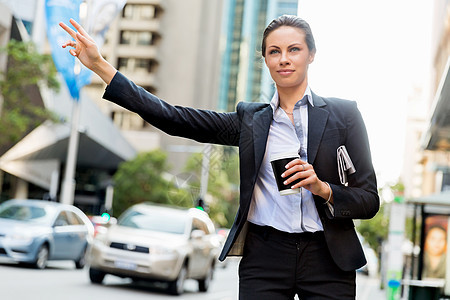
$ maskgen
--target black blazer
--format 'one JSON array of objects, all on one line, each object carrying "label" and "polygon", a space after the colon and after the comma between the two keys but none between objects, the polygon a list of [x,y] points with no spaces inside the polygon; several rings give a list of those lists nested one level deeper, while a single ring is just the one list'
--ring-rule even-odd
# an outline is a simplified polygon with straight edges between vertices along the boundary
[{"label": "black blazer", "polygon": [[[314,106],[308,105],[308,162],[313,165],[317,176],[330,184],[333,192],[335,216],[331,215],[322,197],[314,196],[316,207],[323,225],[325,238],[331,255],[338,266],[345,271],[354,270],[364,265],[366,261],[354,228],[353,219],[371,219],[379,210],[379,200],[374,170],[372,165],[368,139],[364,122],[355,102],[333,98],[322,98],[312,93]],[[241,255],[243,250],[243,242],[237,242],[238,236],[241,241],[245,240],[247,217],[254,187],[263,158],[270,126],[274,114],[269,104],[255,103],[238,103],[236,112],[224,113],[170,105],[139,87],[118,72],[107,88],[103,97],[131,111],[138,113],[141,117],[154,126],[171,135],[192,139],[200,142],[239,146],[240,170],[240,205],[234,222],[219,259],[223,260],[228,255]],[[341,185],[337,167],[337,147],[345,145],[356,169],[355,173],[348,176],[348,186]]]}]

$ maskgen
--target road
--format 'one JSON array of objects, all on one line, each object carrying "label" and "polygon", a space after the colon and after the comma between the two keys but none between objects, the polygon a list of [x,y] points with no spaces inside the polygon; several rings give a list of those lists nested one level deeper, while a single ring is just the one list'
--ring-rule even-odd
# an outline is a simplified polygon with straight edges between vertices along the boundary
[{"label": "road", "polygon": [[44,270],[37,270],[0,260],[0,300],[23,300],[27,299],[46,300],[60,299],[69,300],[77,300],[106,299],[110,300],[119,299],[147,300],[152,299],[172,299],[225,300],[233,300],[237,298],[237,261],[232,262],[225,268],[217,268],[209,291],[205,293],[198,292],[197,282],[192,280],[186,281],[184,294],[179,297],[166,294],[163,285],[150,284],[143,282],[134,283],[130,280],[107,275],[102,285],[95,285],[90,283],[87,268],[80,270],[75,269],[73,262],[49,262],[48,268]]},{"label": "road", "polygon": [[[226,268],[217,268],[209,292],[205,293],[198,292],[196,282],[192,280],[187,281],[185,287],[185,293],[179,297],[169,295],[165,293],[163,285],[152,285],[143,282],[135,283],[129,280],[107,275],[103,285],[95,285],[90,283],[88,276],[87,268],[83,270],[76,270],[72,262],[50,262],[48,268],[44,270],[38,270],[18,265],[4,260],[0,260],[0,299],[5,300],[40,299],[51,300],[55,299],[74,300],[83,299],[87,300],[96,299],[131,299],[135,300],[146,299],[160,299],[233,300],[237,299],[238,284],[237,273],[238,260],[231,260]],[[357,281],[358,285],[357,292],[357,300],[379,300],[386,299],[384,292],[379,290],[379,282],[377,278],[373,278],[358,274]]]}]

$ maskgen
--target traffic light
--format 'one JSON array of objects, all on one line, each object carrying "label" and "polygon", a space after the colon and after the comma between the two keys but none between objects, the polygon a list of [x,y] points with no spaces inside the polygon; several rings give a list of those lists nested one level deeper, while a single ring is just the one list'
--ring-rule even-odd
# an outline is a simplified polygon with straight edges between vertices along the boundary
[{"label": "traffic light", "polygon": [[196,202],[196,208],[201,210],[203,211],[207,211],[208,207],[208,206],[205,201],[201,198],[198,198]]},{"label": "traffic light", "polygon": [[104,212],[101,216],[102,220],[106,223],[110,220],[111,216],[106,212]]}]

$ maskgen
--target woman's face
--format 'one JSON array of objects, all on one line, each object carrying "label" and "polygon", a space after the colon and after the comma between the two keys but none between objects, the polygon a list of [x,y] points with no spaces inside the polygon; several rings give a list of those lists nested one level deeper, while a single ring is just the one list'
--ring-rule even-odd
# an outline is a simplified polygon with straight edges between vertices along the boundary
[{"label": "woman's face", "polygon": [[443,255],[446,249],[446,233],[442,229],[436,228],[432,228],[428,233],[426,239],[426,244],[425,246],[428,253],[433,256],[438,256]]},{"label": "woman's face", "polygon": [[301,86],[302,84],[306,84],[307,72],[309,64],[313,62],[315,53],[310,51],[305,40],[305,33],[300,29],[288,26],[282,26],[270,33],[266,39],[266,45],[265,62],[270,72],[272,78],[275,82],[278,88],[288,88]]}]

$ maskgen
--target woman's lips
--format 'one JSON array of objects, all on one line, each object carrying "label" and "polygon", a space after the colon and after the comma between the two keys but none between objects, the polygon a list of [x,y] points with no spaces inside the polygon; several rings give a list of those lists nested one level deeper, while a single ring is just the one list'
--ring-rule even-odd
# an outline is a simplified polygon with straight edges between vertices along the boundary
[{"label": "woman's lips", "polygon": [[286,69],[282,69],[277,71],[280,75],[289,75],[293,73],[294,71],[295,70]]}]

